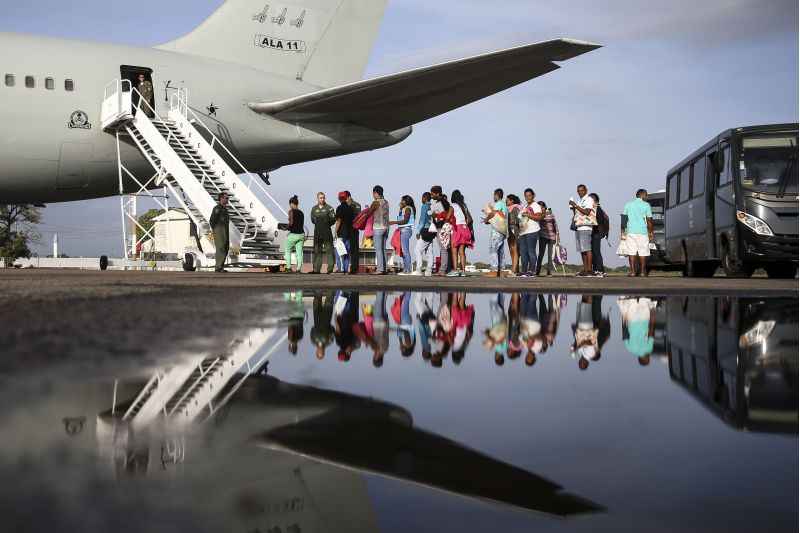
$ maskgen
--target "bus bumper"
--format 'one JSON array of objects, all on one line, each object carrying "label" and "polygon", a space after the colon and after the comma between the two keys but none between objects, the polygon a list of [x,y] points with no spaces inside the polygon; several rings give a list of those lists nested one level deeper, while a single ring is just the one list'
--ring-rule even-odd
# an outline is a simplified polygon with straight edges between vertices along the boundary
[{"label": "bus bumper", "polygon": [[777,235],[769,237],[757,235],[751,232],[746,232],[742,231],[742,242],[745,260],[756,260],[763,262],[779,261],[784,262],[787,260],[797,262],[799,250],[797,235]]}]

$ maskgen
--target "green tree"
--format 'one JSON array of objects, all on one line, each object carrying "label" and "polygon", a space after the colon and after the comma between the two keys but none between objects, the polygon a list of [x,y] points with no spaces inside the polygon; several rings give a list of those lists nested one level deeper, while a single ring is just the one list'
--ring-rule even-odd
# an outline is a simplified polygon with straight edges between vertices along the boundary
[{"label": "green tree", "polygon": [[29,204],[0,204],[0,258],[7,258],[12,261],[20,257],[30,257],[31,252],[28,244],[40,241],[41,237],[34,226],[41,222],[41,213],[39,209]]},{"label": "green tree", "polygon": [[141,241],[147,231],[151,234],[154,223],[153,219],[165,212],[163,209],[151,209],[137,218],[138,222],[141,227],[137,226],[136,229],[136,233],[137,241]]}]

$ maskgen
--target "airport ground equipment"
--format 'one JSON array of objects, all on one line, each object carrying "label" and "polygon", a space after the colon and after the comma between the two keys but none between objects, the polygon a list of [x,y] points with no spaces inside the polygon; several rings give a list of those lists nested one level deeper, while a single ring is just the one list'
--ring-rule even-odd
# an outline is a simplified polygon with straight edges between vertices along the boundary
[{"label": "airport ground equipment", "polygon": [[[131,180],[138,186],[138,192],[122,202],[123,228],[131,223],[145,234],[139,239],[132,239],[137,245],[145,238],[153,238],[150,232],[139,224],[135,212],[135,197],[149,196],[166,204],[166,195],[156,195],[153,190],[163,186],[189,216],[197,231],[194,245],[185,249],[184,266],[188,270],[213,266],[215,249],[209,219],[220,192],[229,195],[231,254],[233,264],[277,267],[283,263],[278,241],[278,219],[265,204],[269,201],[285,217],[286,213],[264,187],[262,180],[250,173],[238,159],[189,107],[187,90],[181,90],[171,96],[166,117],[161,117],[127,80],[114,79],[104,90],[101,119],[103,130],[116,135],[120,192],[122,196],[124,181]],[[149,179],[141,180],[128,171],[120,157],[120,142],[129,141],[136,146],[155,171]],[[129,251],[126,243],[126,259]]]}]

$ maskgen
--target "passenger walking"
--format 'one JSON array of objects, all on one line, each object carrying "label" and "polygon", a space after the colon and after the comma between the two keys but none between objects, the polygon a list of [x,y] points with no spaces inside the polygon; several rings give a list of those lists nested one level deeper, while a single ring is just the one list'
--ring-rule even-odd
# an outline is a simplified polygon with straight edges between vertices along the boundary
[{"label": "passenger walking", "polygon": [[436,236],[435,227],[433,224],[431,216],[431,195],[428,191],[422,194],[419,216],[415,230],[416,242],[415,250],[416,268],[413,275],[423,275],[423,259],[426,263],[425,276],[431,276],[433,267],[433,242]]},{"label": "passenger walking", "polygon": [[[353,227],[350,242],[350,274],[356,274],[359,272],[360,262],[360,240],[359,230]],[[351,194],[349,191],[345,191],[347,198],[347,202],[355,216],[358,216],[362,209],[361,205],[353,199]]]},{"label": "passenger walking", "polygon": [[[647,268],[647,259],[650,255],[650,242],[654,241],[652,214],[651,206],[647,201],[648,192],[644,189],[639,189],[636,194],[636,198],[625,205],[623,213],[624,222],[621,239],[624,244],[623,248],[629,260],[629,276],[649,275]],[[637,256],[640,270],[636,271]]]},{"label": "passenger walking", "polygon": [[344,247],[345,253],[337,253],[338,259],[337,266],[340,272],[344,275],[348,275],[350,271],[351,244],[353,228],[352,226],[355,215],[347,201],[348,194],[343,191],[338,194],[338,198],[341,204],[336,208],[335,219],[335,230],[337,238]]},{"label": "passenger walking", "polygon": [[453,210],[446,196],[443,192],[441,186],[433,186],[431,189],[432,202],[431,207],[431,213],[437,232],[438,241],[440,249],[440,265],[438,275],[445,275],[451,268],[451,255],[450,250],[451,246]]},{"label": "passenger walking", "polygon": [[513,194],[509,194],[506,198],[506,204],[509,212],[508,219],[508,227],[507,244],[511,258],[512,272],[515,275],[520,275],[520,269],[519,245],[520,227],[520,216],[523,208],[519,197]]},{"label": "passenger walking", "polygon": [[455,225],[452,235],[452,258],[454,269],[448,276],[466,276],[466,248],[474,248],[474,240],[472,227],[473,223],[472,217],[467,207],[462,193],[458,190],[454,190],[451,196]]},{"label": "passenger walking", "polygon": [[539,243],[539,233],[541,228],[539,223],[543,217],[543,212],[542,208],[535,200],[536,194],[531,188],[527,188],[524,193],[526,204],[520,216],[520,234],[519,241],[521,269],[521,276],[528,277],[533,277],[537,271],[537,247]]},{"label": "passenger walking", "polygon": [[592,269],[594,274],[599,277],[605,277],[605,269],[602,254],[602,239],[608,238],[610,230],[610,222],[608,216],[601,206],[599,196],[593,192],[589,194],[594,201],[596,206],[597,224],[593,229],[592,234]]},{"label": "passenger walking", "polygon": [[331,228],[335,221],[335,212],[333,208],[326,203],[326,195],[322,192],[317,193],[317,204],[311,210],[311,220],[314,225],[313,252],[313,273],[319,274],[321,270],[324,253],[326,255],[327,273],[332,273],[334,268],[333,237]]},{"label": "passenger walking", "polygon": [[230,217],[227,208],[229,200],[227,193],[220,193],[218,196],[218,203],[213,209],[209,219],[209,223],[213,232],[215,248],[215,272],[227,272],[224,268],[225,262],[228,255],[230,246],[229,229]]},{"label": "passenger walking", "polygon": [[579,198],[577,202],[573,199],[570,199],[569,206],[573,213],[573,218],[572,227],[575,231],[575,235],[577,250],[582,256],[582,270],[576,276],[593,277],[592,264],[592,235],[593,227],[597,225],[596,213],[594,200],[588,194],[587,188],[584,184],[580,184],[577,188]]},{"label": "passenger walking", "polygon": [[536,272],[536,276],[540,275],[543,264],[544,254],[547,253],[547,267],[546,274],[550,277],[553,270],[553,258],[560,240],[559,232],[556,220],[552,212],[552,209],[548,208],[545,202],[539,200],[538,204],[542,207],[543,217],[540,223],[539,244],[539,249]]},{"label": "passenger walking", "polygon": [[395,221],[390,221],[389,224],[397,226],[397,230],[400,231],[401,246],[403,265],[402,275],[411,275],[413,260],[410,244],[414,232],[416,213],[416,207],[412,198],[408,195],[404,195],[401,199],[399,207],[398,219]]},{"label": "passenger walking", "polygon": [[384,191],[382,186],[376,185],[373,189],[373,201],[370,207],[373,218],[373,238],[376,257],[376,274],[383,275],[387,274],[386,244],[387,236],[389,225],[389,205],[383,196]]},{"label": "passenger walking", "polygon": [[297,268],[296,272],[301,272],[303,264],[303,248],[305,240],[304,219],[304,214],[299,208],[299,200],[296,195],[291,197],[289,201],[288,222],[287,228],[288,234],[285,246],[285,265],[287,273],[292,271],[292,251],[296,258]]},{"label": "passenger walking", "polygon": [[490,263],[493,271],[487,274],[492,277],[501,277],[501,271],[504,266],[504,245],[508,230],[508,209],[504,200],[504,193],[503,189],[499,188],[493,192],[493,199],[494,203],[488,206],[486,216],[483,221],[490,226]]}]

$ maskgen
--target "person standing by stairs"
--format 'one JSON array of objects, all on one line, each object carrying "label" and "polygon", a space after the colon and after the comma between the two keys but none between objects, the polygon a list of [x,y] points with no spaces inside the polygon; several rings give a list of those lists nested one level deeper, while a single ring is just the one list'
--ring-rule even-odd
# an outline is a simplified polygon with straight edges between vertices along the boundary
[{"label": "person standing by stairs", "polygon": [[333,237],[331,227],[335,222],[335,212],[333,208],[326,203],[326,195],[322,192],[318,192],[317,197],[318,203],[312,209],[310,214],[312,223],[314,224],[313,273],[319,274],[321,271],[323,256],[323,252],[326,255],[327,273],[331,274],[334,268]]},{"label": "person standing by stairs", "polygon": [[297,273],[301,272],[303,264],[303,247],[305,240],[304,219],[304,215],[299,208],[299,200],[296,195],[291,197],[289,202],[290,206],[287,228],[289,233],[287,239],[285,247],[285,256],[286,272],[292,272],[291,261],[292,253],[294,250],[297,264]]},{"label": "person standing by stairs", "polygon": [[214,237],[215,251],[215,272],[225,272],[224,267],[229,250],[230,239],[229,236],[229,227],[230,217],[227,208],[229,199],[226,193],[220,193],[218,196],[218,203],[212,211],[209,221]]}]

